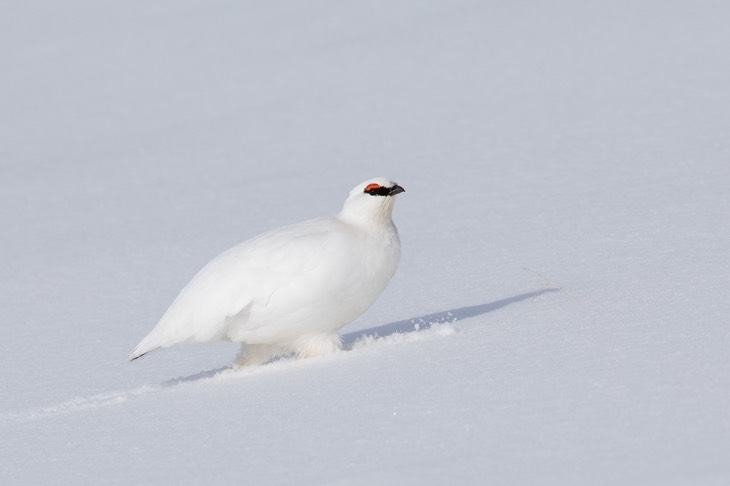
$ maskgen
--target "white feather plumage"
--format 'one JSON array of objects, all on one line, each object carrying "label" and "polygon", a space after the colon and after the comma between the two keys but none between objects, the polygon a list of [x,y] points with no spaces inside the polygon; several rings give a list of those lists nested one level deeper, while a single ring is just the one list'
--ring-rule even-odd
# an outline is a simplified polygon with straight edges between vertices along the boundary
[{"label": "white feather plumage", "polygon": [[342,345],[336,331],[366,311],[385,288],[396,270],[400,255],[400,241],[391,217],[395,196],[404,190],[395,183],[382,177],[360,183],[350,193],[340,213],[333,218],[313,220],[277,229],[250,239],[220,254],[199,271],[180,293],[155,327],[136,347],[129,358],[134,360],[151,351],[183,343],[204,343],[220,340],[227,340],[244,344],[236,363],[240,365],[264,363],[274,356],[294,352],[303,357],[325,354],[339,349]]}]

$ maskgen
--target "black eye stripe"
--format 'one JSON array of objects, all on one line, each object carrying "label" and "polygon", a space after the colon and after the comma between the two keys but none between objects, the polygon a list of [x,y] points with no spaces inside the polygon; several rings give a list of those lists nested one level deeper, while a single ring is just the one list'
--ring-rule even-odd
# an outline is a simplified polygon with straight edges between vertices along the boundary
[{"label": "black eye stripe", "polygon": [[383,186],[378,186],[380,187],[369,189],[371,190],[366,190],[365,192],[373,196],[388,196],[390,193],[391,189]]}]

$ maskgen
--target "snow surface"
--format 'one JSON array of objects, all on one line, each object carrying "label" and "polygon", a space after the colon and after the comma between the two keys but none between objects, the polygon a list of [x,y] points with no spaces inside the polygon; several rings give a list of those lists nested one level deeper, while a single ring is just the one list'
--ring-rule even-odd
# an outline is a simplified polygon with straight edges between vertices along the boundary
[{"label": "snow surface", "polygon": [[[727,293],[730,282],[730,4],[722,1],[508,2],[493,1],[247,2],[189,0],[133,2],[33,1],[5,3],[0,10],[0,282],[2,333],[0,364],[0,484],[16,484],[692,484],[730,484],[730,305]],[[394,211],[403,243],[402,266],[372,310],[343,330],[349,350],[323,359],[281,361],[238,373],[229,369],[238,347],[229,343],[165,350],[128,365],[124,360],[194,273],[215,254],[255,234],[284,224],[336,213],[353,184],[383,174],[406,187]]]}]

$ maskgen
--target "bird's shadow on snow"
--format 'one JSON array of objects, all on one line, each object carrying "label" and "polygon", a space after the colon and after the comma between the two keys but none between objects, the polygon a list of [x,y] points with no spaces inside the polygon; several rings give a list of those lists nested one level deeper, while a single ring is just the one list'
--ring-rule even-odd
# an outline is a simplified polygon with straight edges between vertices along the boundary
[{"label": "bird's shadow on snow", "polygon": [[223,372],[230,371],[233,367],[228,366],[200,372],[192,375],[170,379],[160,383],[160,387],[166,388],[173,387],[185,383],[193,382],[212,378],[217,375]]},{"label": "bird's shadow on snow", "polygon": [[[349,350],[356,341],[364,336],[375,336],[382,338],[395,334],[416,333],[427,329],[434,325],[454,322],[460,320],[474,317],[498,310],[509,305],[529,299],[534,299],[546,293],[560,292],[559,288],[547,288],[520,294],[514,296],[483,304],[461,307],[402,320],[349,333],[343,335],[344,348]],[[232,372],[232,367],[221,367],[191,375],[172,379],[165,381],[160,384],[163,388],[173,387],[178,385],[212,378],[222,373]]]},{"label": "bird's shadow on snow", "polygon": [[350,347],[355,341],[364,336],[375,335],[382,338],[393,334],[418,332],[437,324],[449,323],[481,315],[498,310],[511,304],[538,297],[547,293],[559,292],[560,288],[545,288],[535,291],[521,294],[487,303],[462,307],[411,318],[361,330],[343,335],[343,342],[346,348]]}]

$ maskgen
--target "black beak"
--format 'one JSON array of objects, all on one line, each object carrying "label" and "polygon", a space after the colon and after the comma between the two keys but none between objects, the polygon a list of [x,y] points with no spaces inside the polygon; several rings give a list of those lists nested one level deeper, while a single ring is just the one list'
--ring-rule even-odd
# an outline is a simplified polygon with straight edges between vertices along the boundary
[{"label": "black beak", "polygon": [[388,194],[389,196],[393,196],[397,194],[405,192],[405,189],[397,184],[395,184],[390,190]]}]

